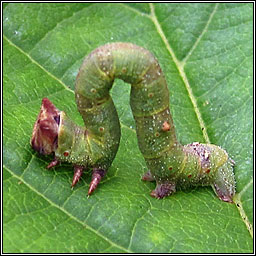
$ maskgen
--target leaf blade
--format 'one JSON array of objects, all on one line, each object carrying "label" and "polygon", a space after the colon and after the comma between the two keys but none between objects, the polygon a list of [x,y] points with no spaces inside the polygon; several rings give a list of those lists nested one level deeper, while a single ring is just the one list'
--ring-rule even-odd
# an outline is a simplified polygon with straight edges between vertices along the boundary
[{"label": "leaf blade", "polygon": [[[36,118],[42,97],[49,96],[59,108],[65,110],[75,121],[82,124],[74,103],[73,86],[75,77],[84,55],[101,44],[112,41],[131,41],[147,48],[157,56],[167,78],[174,121],[177,127],[179,139],[185,144],[196,140],[204,141],[202,132],[179,71],[157,31],[151,17],[125,7],[121,4],[92,5],[86,8],[73,4],[65,4],[60,6],[64,11],[57,26],[53,18],[58,5],[47,4],[48,13],[39,12],[28,5],[8,4],[4,10],[4,22],[8,19],[8,23],[4,23],[4,141],[4,163],[13,180],[4,184],[6,198],[13,198],[9,188],[18,187],[14,185],[18,178],[34,190],[41,199],[43,205],[45,199],[56,206],[50,212],[57,213],[55,208],[62,207],[66,213],[61,229],[53,232],[31,245],[24,239],[17,248],[14,233],[18,231],[19,222],[14,222],[13,226],[5,225],[4,241],[5,251],[44,252],[62,252],[58,243],[54,248],[49,245],[47,238],[60,238],[64,241],[65,236],[61,237],[62,232],[66,233],[65,218],[70,228],[73,218],[90,227],[96,238],[90,241],[88,233],[79,232],[82,224],[74,224],[80,239],[85,245],[75,244],[72,250],[70,242],[64,247],[69,253],[73,250],[81,252],[161,252],[252,252],[252,241],[244,223],[235,206],[219,202],[210,189],[202,188],[186,192],[179,192],[161,202],[149,197],[149,191],[154,188],[154,184],[141,182],[140,177],[145,170],[145,164],[138,149],[133,120],[128,100],[129,89],[117,80],[112,93],[122,122],[122,138],[121,145],[113,165],[97,191],[88,201],[84,196],[90,180],[87,174],[73,191],[69,190],[72,177],[71,169],[67,164],[48,173],[44,168],[49,158],[41,158],[32,151],[29,144],[33,123]],[[241,108],[234,108],[226,94],[222,95],[221,87],[211,93],[211,69],[215,64],[214,60],[225,62],[225,58],[218,56],[225,48],[215,48],[211,55],[204,40],[208,38],[219,45],[225,42],[225,38],[214,35],[214,29],[205,33],[200,42],[186,61],[184,71],[188,79],[197,102],[211,141],[223,146],[236,158],[237,166],[236,173],[238,193],[250,182],[252,175],[252,115],[251,76],[242,83],[243,71],[247,70],[247,77],[252,74],[251,51],[249,43],[251,39],[251,5],[224,5],[220,4],[212,20],[218,24],[210,23],[209,27],[226,24],[228,31],[239,28],[231,37],[237,44],[235,49],[244,49],[236,56],[240,61],[241,72],[233,66],[223,65],[224,72],[215,67],[219,84],[224,85],[221,78],[229,73],[228,85],[236,84],[236,89],[240,92],[239,81],[244,92],[233,95],[235,100],[241,96],[240,102]],[[246,215],[252,221],[251,195],[252,187],[250,184],[247,192],[240,195]],[[51,16],[52,22],[43,37],[35,19]],[[165,19],[168,13],[173,14],[173,4],[163,5],[155,5],[157,15]],[[190,38],[184,45],[180,53],[177,46],[174,53],[180,61],[191,48],[191,42],[195,42]],[[222,17],[227,17],[233,22],[237,22],[231,17],[243,17],[237,20],[243,25],[228,26],[227,22],[220,22]],[[173,47],[172,34],[168,32],[168,25],[171,16],[167,18],[165,35]],[[30,19],[26,19],[21,15],[27,8],[32,8]],[[184,4],[176,6],[192,12],[195,7]],[[218,101],[225,102],[227,111],[217,109]],[[22,193],[16,193],[18,207],[22,206]],[[204,17],[208,18],[204,10],[205,6],[202,4],[197,6]],[[25,34],[19,34],[18,24],[25,26]],[[246,35],[247,43],[239,39],[239,32]],[[186,22],[177,29],[187,26],[192,30],[194,25]],[[196,35],[202,26],[194,21]],[[228,48],[226,56],[232,55],[233,50]],[[209,232],[208,228],[214,221],[214,229]],[[136,8],[140,10],[150,10],[144,6]],[[237,73],[241,76],[241,80],[235,81]],[[6,202],[3,208],[11,210]],[[232,132],[226,131],[226,127],[231,127]],[[246,140],[241,138],[246,133]],[[42,9],[47,5],[40,4]],[[16,21],[12,13],[16,13]],[[36,196],[32,192],[30,198]],[[159,20],[162,26],[164,21]],[[37,229],[42,226],[38,223]],[[97,232],[103,235],[98,237]],[[27,232],[34,229],[30,227]]]}]

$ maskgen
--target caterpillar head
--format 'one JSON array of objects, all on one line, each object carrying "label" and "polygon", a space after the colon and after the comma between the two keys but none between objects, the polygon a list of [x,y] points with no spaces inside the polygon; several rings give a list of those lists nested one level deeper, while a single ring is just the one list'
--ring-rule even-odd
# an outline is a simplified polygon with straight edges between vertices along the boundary
[{"label": "caterpillar head", "polygon": [[41,154],[47,155],[50,154],[56,150],[58,145],[58,132],[60,120],[60,112],[51,102],[48,98],[43,98],[41,108],[38,116],[36,121],[34,125],[31,141],[30,141],[32,148]]}]

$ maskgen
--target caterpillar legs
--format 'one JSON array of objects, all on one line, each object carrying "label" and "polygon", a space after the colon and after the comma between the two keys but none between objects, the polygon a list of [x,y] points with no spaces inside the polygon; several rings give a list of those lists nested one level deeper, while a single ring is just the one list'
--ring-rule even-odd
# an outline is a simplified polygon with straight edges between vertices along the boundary
[{"label": "caterpillar legs", "polygon": [[84,168],[83,166],[75,165],[74,168],[74,174],[71,186],[73,188],[79,180],[83,173]]},{"label": "caterpillar legs", "polygon": [[48,164],[49,165],[45,168],[49,169],[53,167],[58,165],[60,163],[55,157],[54,160]]},{"label": "caterpillar legs", "polygon": [[[176,190],[175,186],[176,187],[174,183],[171,183],[167,181],[163,182],[165,183],[157,183],[157,184],[156,188],[152,191],[151,191],[150,195],[155,198],[160,199],[165,197],[177,191]],[[142,177],[142,180],[145,181],[155,181],[155,179],[153,175],[151,173],[149,169]]]},{"label": "caterpillar legs", "polygon": [[[92,174],[92,178],[90,183],[88,192],[88,196],[92,194],[92,193],[97,187],[101,180],[105,175],[107,171],[100,168],[93,168]],[[84,167],[79,165],[74,165],[74,174],[71,186],[73,188],[77,183],[80,179],[83,173],[84,169]],[[48,164],[49,165],[45,168],[49,169],[59,164],[61,162],[55,158],[54,159],[54,160]]]},{"label": "caterpillar legs", "polygon": [[[234,162],[231,158],[228,158],[225,163],[220,166],[216,169],[214,177],[209,181],[208,185],[210,185],[219,199],[225,202],[233,203],[232,199],[235,193],[235,179],[233,170]],[[142,181],[156,181],[157,185],[155,189],[151,192],[151,196],[159,199],[168,196],[176,191],[176,185],[174,182],[167,179],[159,179],[153,175],[149,169],[142,177]]]},{"label": "caterpillar legs", "polygon": [[141,179],[144,181],[155,181],[155,179],[152,175],[149,169],[146,173],[144,173]]},{"label": "caterpillar legs", "polygon": [[106,173],[106,170],[105,170],[98,168],[93,168],[92,177],[92,178],[89,188],[88,192],[88,196],[91,195],[91,194],[96,188]]},{"label": "caterpillar legs", "polygon": [[166,182],[167,183],[157,183],[157,185],[155,189],[151,191],[150,195],[153,197],[157,198],[158,199],[164,198],[164,197],[168,196],[173,193],[176,192],[176,187],[174,183],[170,183]]}]

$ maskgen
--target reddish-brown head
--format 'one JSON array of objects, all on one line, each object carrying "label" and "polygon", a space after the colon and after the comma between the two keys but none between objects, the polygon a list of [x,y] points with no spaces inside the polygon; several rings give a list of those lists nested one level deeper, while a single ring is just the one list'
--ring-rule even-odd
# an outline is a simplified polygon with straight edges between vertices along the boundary
[{"label": "reddish-brown head", "polygon": [[48,98],[43,98],[41,107],[40,112],[34,125],[31,141],[31,144],[32,148],[42,154],[46,155],[50,154],[56,150],[57,149],[58,130],[60,119],[60,112],[51,102]]}]

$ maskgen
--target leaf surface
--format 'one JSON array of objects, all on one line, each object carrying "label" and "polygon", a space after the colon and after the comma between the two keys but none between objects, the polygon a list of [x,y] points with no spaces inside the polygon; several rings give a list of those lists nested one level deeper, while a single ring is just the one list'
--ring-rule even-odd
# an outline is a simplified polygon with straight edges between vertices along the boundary
[{"label": "leaf surface", "polygon": [[[253,53],[252,44],[253,4],[238,3],[176,4],[140,4],[30,3],[9,3],[4,6],[3,17],[3,64],[3,157],[4,227],[3,247],[5,253],[93,253],[102,252],[111,253],[120,252],[147,253],[151,252],[178,253],[251,253],[253,249],[252,232],[253,210],[253,81]],[[181,191],[163,200],[156,200],[148,195],[156,184],[141,182],[140,177],[147,169],[138,147],[134,122],[129,104],[130,86],[120,81],[116,81],[111,92],[121,121],[122,135],[119,151],[107,175],[89,200],[86,196],[91,176],[86,173],[74,190],[69,189],[74,171],[65,163],[51,171],[44,169],[51,158],[39,156],[30,147],[29,140],[43,97],[48,97],[59,109],[63,110],[78,123],[83,124],[76,107],[74,97],[75,78],[84,57],[98,46],[115,41],[132,42],[150,50],[158,59],[166,77],[170,93],[170,106],[179,140],[184,144],[195,141],[212,143],[224,147],[236,162],[235,170],[237,189],[235,204],[222,203],[210,188],[197,188],[187,191]]]}]

